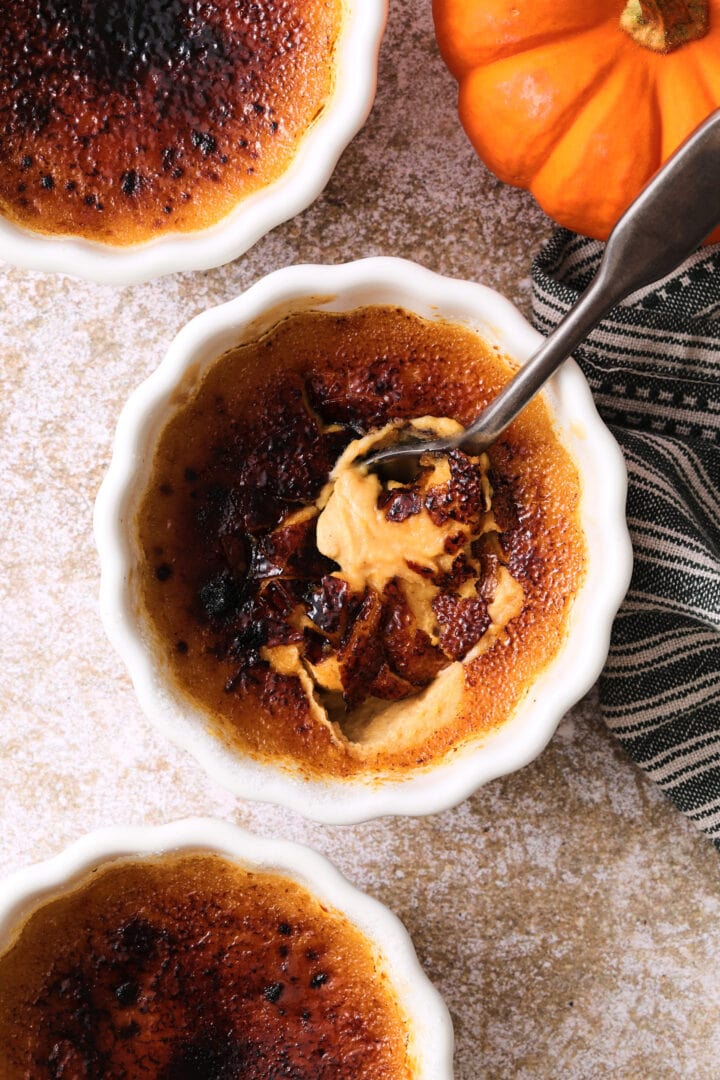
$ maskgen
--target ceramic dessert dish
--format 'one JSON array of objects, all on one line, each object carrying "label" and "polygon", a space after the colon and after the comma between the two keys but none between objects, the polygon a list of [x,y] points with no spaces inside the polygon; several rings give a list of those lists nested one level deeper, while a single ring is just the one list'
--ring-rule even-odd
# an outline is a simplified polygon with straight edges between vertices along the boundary
[{"label": "ceramic dessert dish", "polygon": [[207,269],[236,258],[272,228],[306,208],[323,190],[343,149],[364,123],[374,99],[378,51],[387,13],[387,0],[292,0],[291,4],[237,5],[225,1],[200,7],[178,0],[168,3],[86,4],[71,0],[56,17],[47,5],[17,6],[0,27],[0,129],[6,153],[0,168],[0,258],[27,268],[63,272],[103,283],[126,284],[177,271]]},{"label": "ceramic dessert dish", "polygon": [[340,823],[391,813],[426,814],[457,803],[481,784],[527,763],[543,748],[566,710],[592,685],[605,660],[611,622],[629,582],[631,551],[624,518],[625,470],[619,450],[596,414],[586,382],[574,363],[567,364],[506,438],[479,460],[462,457],[427,465],[421,487],[382,490],[376,477],[362,477],[352,462],[368,441],[393,437],[400,417],[433,431],[467,420],[541,340],[509,302],[483,286],[446,279],[399,259],[374,259],[338,267],[296,267],[269,275],[237,300],[199,316],[178,335],[162,365],[131,398],[118,425],[113,461],[96,503],[95,530],[102,566],[101,611],[109,636],[128,665],[143,708],[170,737],[193,753],[216,779],[243,796],[281,802],[315,819]]},{"label": "ceramic dessert dish", "polygon": [[[90,834],[54,858],[21,871],[3,883],[0,905],[0,1047],[8,1078],[23,1076],[31,1059],[41,1076],[100,1074],[96,1070],[142,1071],[157,1077],[231,1075],[263,1078],[281,1068],[294,1076],[383,1077],[387,1080],[451,1080],[453,1028],[445,1005],[420,968],[411,941],[399,921],[384,906],[357,891],[322,856],[300,845],[257,837],[223,822],[194,819],[157,827],[109,828]],[[82,1022],[88,1010],[96,1010],[91,1028]]]}]

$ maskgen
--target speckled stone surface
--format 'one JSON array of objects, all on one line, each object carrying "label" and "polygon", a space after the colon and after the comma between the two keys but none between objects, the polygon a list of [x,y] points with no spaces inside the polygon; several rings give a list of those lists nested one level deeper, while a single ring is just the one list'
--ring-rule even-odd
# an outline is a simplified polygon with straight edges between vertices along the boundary
[{"label": "speckled stone surface", "polygon": [[265,834],[308,842],[329,856],[352,881],[386,903],[406,922],[423,964],[451,1007],[457,1033],[457,1080],[555,1078],[718,1078],[720,1057],[720,871],[717,854],[641,775],[604,729],[593,694],[572,711],[541,758],[521,772],[488,785],[456,810],[419,820],[386,820],[350,828],[325,828],[273,807],[249,805],[210,783],[191,759],[156,734],[138,708],[128,677],[105,638],[97,613],[98,565],[90,529],[94,497],[108,462],[114,425],[126,395],[156,366],[177,329],[199,310],[231,298],[261,275],[286,264],[307,261],[337,262],[375,254],[403,255],[447,274],[475,278],[497,288],[528,309],[530,256],[551,229],[527,195],[501,186],[476,160],[455,118],[453,84],[438,58],[426,0],[392,0],[376,105],[367,127],[348,149],[322,199],[233,264],[209,273],[181,275],[122,290],[0,267],[0,395],[2,484],[0,666],[0,874],[49,855],[92,828],[115,823],[154,823],[192,814],[218,815]]}]

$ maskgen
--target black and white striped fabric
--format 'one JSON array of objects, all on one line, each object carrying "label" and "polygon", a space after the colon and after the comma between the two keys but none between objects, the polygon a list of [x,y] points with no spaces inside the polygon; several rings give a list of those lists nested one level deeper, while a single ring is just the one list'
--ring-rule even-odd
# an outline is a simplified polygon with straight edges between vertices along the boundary
[{"label": "black and white striped fabric", "polygon": [[[598,409],[624,450],[629,473],[628,517],[636,563],[629,592],[615,623],[609,660],[600,682],[601,705],[607,724],[635,760],[720,849],[720,246],[701,249],[676,273],[617,307],[575,355],[592,387]],[[533,313],[536,327],[547,335],[590,281],[602,255],[603,245],[560,229],[533,263]]]}]

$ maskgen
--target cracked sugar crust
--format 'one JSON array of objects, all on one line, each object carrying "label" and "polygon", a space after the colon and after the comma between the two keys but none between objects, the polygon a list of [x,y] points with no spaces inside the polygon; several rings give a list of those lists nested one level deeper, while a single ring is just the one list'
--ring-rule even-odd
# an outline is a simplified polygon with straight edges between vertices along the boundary
[{"label": "cracked sugar crust", "polygon": [[[332,624],[323,628],[314,617],[316,610],[326,623],[324,604],[312,593],[312,605],[298,613],[297,624],[314,635],[310,641],[301,639],[289,648],[266,649],[271,666],[278,651],[289,672],[294,652],[295,672],[301,677],[303,664],[315,683],[311,699],[336,723],[335,735],[350,738],[357,752],[391,742],[397,747],[400,731],[390,719],[387,702],[409,702],[403,717],[407,737],[416,742],[417,703],[409,703],[450,664],[488,647],[522,608],[522,588],[507,571],[492,514],[487,455],[472,457],[457,449],[446,455],[423,455],[418,476],[408,484],[385,480],[362,465],[364,456],[398,438],[406,424],[394,422],[350,443],[339,459],[315,507],[303,513],[315,513],[316,549],[338,567],[321,582],[322,602],[329,589],[332,606]],[[410,426],[430,437],[459,434],[460,424],[446,418],[424,417],[413,420]]]},{"label": "cracked sugar crust", "polygon": [[[308,312],[291,316],[260,338],[219,357],[197,386],[182,387],[183,403],[163,430],[137,520],[142,601],[160,659],[181,693],[205,713],[217,734],[239,751],[313,773],[338,776],[403,771],[440,760],[450,749],[508,720],[529,685],[560,648],[572,599],[584,576],[585,546],[578,519],[579,481],[575,466],[555,435],[544,404],[538,401],[490,452],[487,471],[498,534],[499,551],[476,551],[488,581],[493,579],[493,554],[523,591],[522,611],[476,656],[459,659],[482,635],[493,592],[463,596],[464,572],[452,559],[434,618],[446,629],[444,662],[455,661],[434,679],[432,647],[416,657],[429,686],[407,703],[408,684],[420,668],[377,665],[377,648],[390,648],[382,633],[403,633],[402,610],[388,622],[371,596],[360,597],[354,620],[344,623],[348,598],[327,584],[341,569],[317,548],[313,510],[339,454],[358,435],[391,422],[427,415],[430,408],[465,425],[511,374],[508,365],[471,330],[389,308],[367,308],[344,315]],[[394,725],[395,738],[378,729],[369,741],[356,725],[358,700],[349,701],[348,722],[328,709],[329,720],[312,702],[312,680],[293,665],[293,649],[311,651],[349,628],[365,633],[349,678],[355,687],[376,679],[374,694],[391,703],[382,720]],[[454,486],[431,503],[438,520],[458,512],[472,486],[457,461]],[[306,625],[311,608],[327,625]],[[304,618],[292,614],[299,603],[305,607]]]},{"label": "cracked sugar crust", "polygon": [[343,19],[343,0],[267,0],[262,5],[218,0],[200,5],[184,0],[39,0],[7,6],[0,27],[0,211],[13,222],[43,233],[76,235],[112,244],[132,244],[164,233],[200,230],[219,220],[243,199],[276,180],[289,167],[300,142],[328,101],[334,85],[335,47]]}]

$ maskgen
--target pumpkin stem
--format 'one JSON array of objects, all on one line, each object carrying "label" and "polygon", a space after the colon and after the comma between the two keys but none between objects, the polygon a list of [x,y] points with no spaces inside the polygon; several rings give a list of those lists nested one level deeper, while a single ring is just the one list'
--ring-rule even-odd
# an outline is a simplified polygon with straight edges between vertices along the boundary
[{"label": "pumpkin stem", "polygon": [[657,52],[668,53],[693,40],[703,37],[709,29],[709,0],[627,0],[619,25],[640,45]]}]

